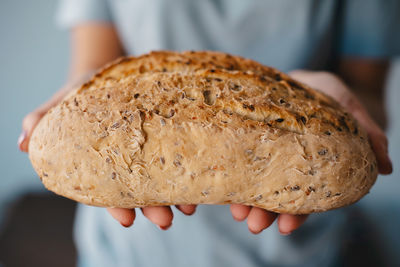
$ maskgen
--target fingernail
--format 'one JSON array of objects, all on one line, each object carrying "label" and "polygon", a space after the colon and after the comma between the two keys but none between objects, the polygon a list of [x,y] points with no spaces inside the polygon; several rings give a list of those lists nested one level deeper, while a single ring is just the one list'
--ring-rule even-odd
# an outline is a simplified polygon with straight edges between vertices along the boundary
[{"label": "fingernail", "polygon": [[250,229],[249,230],[252,234],[256,235],[262,232],[264,230],[254,231]]},{"label": "fingernail", "polygon": [[26,140],[27,134],[28,133],[24,130],[25,131],[22,131],[19,137],[17,142],[18,144],[19,149],[22,150],[22,143]]},{"label": "fingernail", "polygon": [[173,225],[171,224],[168,226],[160,226],[158,227],[162,230],[167,230]]},{"label": "fingernail", "polygon": [[384,162],[380,162],[380,164],[378,164],[378,169],[380,174],[385,174],[383,175],[391,174],[393,171],[393,166],[390,158],[388,154]]},{"label": "fingernail", "polygon": [[389,156],[386,157],[388,157],[388,161],[389,165],[388,163],[389,170],[388,168],[388,173],[392,173],[393,169],[393,165],[391,159],[390,160]]},{"label": "fingernail", "polygon": [[132,225],[123,224],[121,221],[120,223],[121,225],[126,228],[130,227]]},{"label": "fingernail", "polygon": [[286,236],[291,234],[293,232],[280,232],[281,235]]}]

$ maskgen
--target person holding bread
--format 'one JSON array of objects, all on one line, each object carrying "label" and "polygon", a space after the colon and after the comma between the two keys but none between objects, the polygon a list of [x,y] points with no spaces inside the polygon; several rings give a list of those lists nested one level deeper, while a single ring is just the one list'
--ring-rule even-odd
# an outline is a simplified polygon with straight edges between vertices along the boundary
[{"label": "person holding bread", "polygon": [[[57,18],[61,26],[71,29],[71,63],[68,81],[51,99],[26,116],[23,121],[23,132],[19,140],[20,150],[27,152],[32,132],[46,112],[77,87],[88,80],[97,69],[123,55],[139,55],[154,50],[216,50],[250,58],[288,73],[293,78],[332,97],[354,116],[367,133],[377,160],[379,174],[389,174],[393,170],[388,153],[387,139],[382,129],[387,125],[382,91],[389,64],[389,58],[400,52],[400,38],[393,34],[400,21],[397,15],[400,5],[397,1],[387,1],[385,6],[376,0],[320,1],[310,0],[294,1],[186,0],[151,0],[147,1],[131,0],[71,0],[60,2]],[[346,260],[346,256],[340,248],[346,233],[345,229],[352,209],[345,208],[323,213],[308,215],[279,214],[257,207],[235,204],[222,206],[179,205],[175,207],[163,206],[149,206],[141,208],[141,213],[134,209],[112,208],[105,209],[79,205],[76,219],[75,237],[79,255],[78,266],[341,266]],[[264,232],[275,220],[278,225]]]}]

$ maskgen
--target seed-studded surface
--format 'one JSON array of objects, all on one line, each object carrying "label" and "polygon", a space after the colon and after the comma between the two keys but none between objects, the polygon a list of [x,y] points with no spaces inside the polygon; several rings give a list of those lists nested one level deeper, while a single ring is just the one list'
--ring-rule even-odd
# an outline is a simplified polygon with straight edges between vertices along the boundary
[{"label": "seed-studded surface", "polygon": [[299,214],[332,209],[352,203],[367,193],[377,177],[376,162],[363,129],[332,99],[293,80],[284,74],[250,60],[214,52],[154,52],[137,58],[124,58],[105,68],[46,115],[35,130],[30,146],[30,155],[33,165],[47,187],[57,193],[91,205],[129,207],[176,204],[211,204],[240,203],[262,207],[273,211]]}]

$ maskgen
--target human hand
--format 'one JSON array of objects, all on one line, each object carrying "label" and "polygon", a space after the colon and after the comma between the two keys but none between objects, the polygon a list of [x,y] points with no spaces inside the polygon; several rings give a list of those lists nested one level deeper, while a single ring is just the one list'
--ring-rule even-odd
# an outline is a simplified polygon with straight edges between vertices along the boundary
[{"label": "human hand", "polygon": [[29,142],[31,136],[34,129],[44,115],[47,111],[48,110],[43,110],[40,108],[38,108],[25,116],[22,123],[22,131],[18,139],[18,146],[20,150],[24,152],[28,152]]},{"label": "human hand", "polygon": [[27,114],[24,118],[22,124],[22,131],[18,139],[18,145],[19,149],[23,152],[28,152],[30,138],[36,126],[44,115],[53,107],[60,103],[65,96],[78,86],[88,80],[89,77],[93,74],[94,70],[88,70],[81,75],[78,75],[70,80],[64,87],[59,90],[47,101],[33,111]]},{"label": "human hand", "polygon": [[[377,159],[379,173],[384,174],[390,174],[392,171],[392,165],[388,153],[388,140],[384,133],[368,114],[366,110],[360,102],[348,88],[345,83],[332,73],[297,70],[290,73],[293,78],[312,87],[321,91],[330,96],[340,103],[348,112],[352,114],[367,131],[372,147]],[[299,227],[304,223],[307,217],[306,215],[299,215],[279,214],[258,208],[235,204],[231,204],[231,213],[235,220],[240,221],[247,219],[248,228],[253,233],[257,234],[270,226],[277,217],[278,219],[278,225],[279,231],[283,234],[288,234]]]},{"label": "human hand", "polygon": [[377,159],[379,174],[390,174],[392,171],[392,164],[388,152],[388,140],[384,132],[370,116],[365,108],[353,93],[349,89],[345,83],[340,78],[333,74],[328,72],[318,72],[301,70],[297,70],[290,73],[293,78],[332,97],[346,109],[350,113],[354,116],[367,133],[373,150]]},{"label": "human hand", "polygon": [[247,206],[239,204],[231,204],[230,208],[233,218],[238,221],[244,221],[247,217],[247,223],[249,231],[254,234],[258,234],[267,228],[277,219],[279,232],[283,235],[289,235],[293,231],[300,227],[304,223],[308,216],[309,215],[299,215],[283,214],[279,214],[256,207]]},{"label": "human hand", "polygon": [[[171,207],[167,206],[150,206],[141,208],[143,215],[150,221],[156,225],[162,230],[167,230],[172,225],[173,217],[173,213]],[[124,227],[130,227],[134,222],[136,216],[135,209],[115,208],[107,208],[107,210],[112,216],[115,219]],[[196,205],[176,205],[176,208],[186,215],[193,215],[196,209]]]}]

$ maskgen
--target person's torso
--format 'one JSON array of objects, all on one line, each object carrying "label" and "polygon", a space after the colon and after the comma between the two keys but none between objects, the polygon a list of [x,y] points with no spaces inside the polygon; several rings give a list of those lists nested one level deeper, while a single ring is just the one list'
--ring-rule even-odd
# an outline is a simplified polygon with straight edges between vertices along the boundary
[{"label": "person's torso", "polygon": [[[284,71],[300,68],[324,68],[329,62],[332,52],[331,42],[334,35],[335,1],[327,0],[282,0],[278,1],[262,0],[132,0],[108,0],[111,14],[127,54],[138,55],[153,50],[218,50],[250,58]],[[195,215],[190,217],[182,216],[176,209],[173,225],[168,231],[163,232],[149,222],[137,211],[138,216],[132,228],[124,229],[108,215],[104,209],[81,206],[77,218],[76,240],[80,250],[95,260],[95,266],[288,266],[322,266],[331,261],[337,251],[343,219],[342,212],[312,216],[304,226],[289,237],[280,236],[274,223],[271,228],[256,236],[248,231],[246,223],[238,223],[232,219],[228,206],[201,206]]]},{"label": "person's torso", "polygon": [[333,51],[332,47],[337,17],[337,1],[325,0],[282,0],[278,1],[268,0],[168,0],[113,0],[108,2],[112,18],[118,30],[127,53],[137,55],[153,50],[167,49],[172,50],[218,50],[254,59],[264,64],[286,71],[301,68],[323,68],[327,66]]}]

